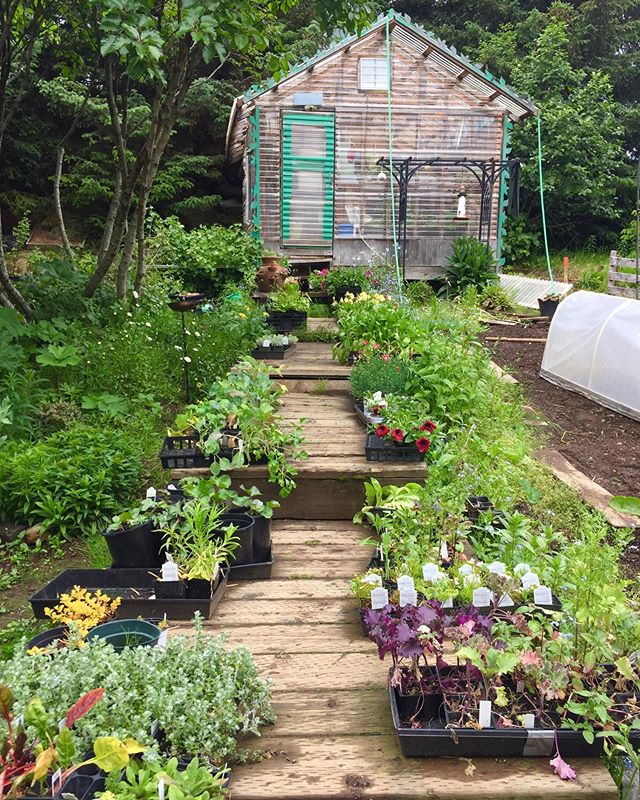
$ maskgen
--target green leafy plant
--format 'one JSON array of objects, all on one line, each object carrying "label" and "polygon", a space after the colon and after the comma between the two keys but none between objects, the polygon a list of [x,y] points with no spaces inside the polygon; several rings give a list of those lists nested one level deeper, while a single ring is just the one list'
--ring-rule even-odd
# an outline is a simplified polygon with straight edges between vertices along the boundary
[{"label": "green leafy plant", "polygon": [[403,395],[409,376],[409,367],[406,359],[398,356],[391,356],[375,353],[366,358],[360,359],[353,368],[349,377],[354,397],[361,399],[371,396],[376,392],[380,392],[384,395],[390,394]]},{"label": "green leafy plant", "polygon": [[294,279],[287,279],[282,287],[270,295],[268,303],[268,307],[270,311],[281,312],[293,311],[304,312],[308,312],[311,304],[310,298],[301,292],[298,282]]},{"label": "green leafy plant", "polygon": [[200,764],[198,757],[192,759],[186,768],[180,771],[177,757],[166,760],[143,763],[134,761],[127,767],[123,779],[118,775],[113,775],[108,778],[105,791],[97,795],[104,800],[157,800],[159,793],[159,785],[161,781],[167,788],[169,800],[218,800],[226,796],[224,771],[212,772],[211,768]]},{"label": "green leafy plant", "polygon": [[73,345],[56,345],[50,344],[35,358],[40,365],[58,368],[62,368],[70,366],[77,366],[80,362],[79,349]]},{"label": "green leafy plant", "polygon": [[488,284],[497,282],[496,263],[493,254],[489,248],[474,237],[461,237],[453,240],[452,245],[452,254],[448,258],[445,270],[446,294],[456,296],[471,286],[481,289]]},{"label": "green leafy plant", "polygon": [[85,395],[82,399],[82,408],[86,410],[96,410],[111,417],[117,417],[122,416],[128,412],[128,404],[120,397],[119,397],[106,392],[99,395]]}]

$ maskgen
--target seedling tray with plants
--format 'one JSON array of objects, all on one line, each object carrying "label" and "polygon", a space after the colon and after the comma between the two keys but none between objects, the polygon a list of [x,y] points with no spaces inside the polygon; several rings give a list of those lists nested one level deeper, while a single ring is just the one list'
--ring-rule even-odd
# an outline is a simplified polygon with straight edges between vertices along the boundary
[{"label": "seedling tray with plants", "polygon": [[368,434],[366,441],[365,448],[366,460],[369,462],[393,462],[410,463],[421,462],[425,460],[425,453],[421,453],[417,448],[413,442],[400,444],[384,439],[380,438],[374,434]]},{"label": "seedling tray with plants", "polygon": [[359,400],[354,403],[354,410],[356,414],[363,423],[368,427],[377,424],[382,421],[382,417],[376,416],[372,416],[364,410],[364,401]]},{"label": "seedling tray with plants", "polygon": [[267,561],[256,563],[246,564],[235,566],[230,566],[230,570],[229,581],[236,581],[267,580],[271,578],[273,566],[275,559],[272,546],[270,548]]},{"label": "seedling tray with plants", "polygon": [[[170,469],[200,468],[210,466],[215,460],[225,458],[231,459],[236,451],[232,448],[221,446],[218,452],[214,455],[206,455],[200,447],[200,436],[197,432],[191,435],[167,436],[165,439],[159,455],[163,469]],[[232,434],[238,438],[239,434],[234,430]],[[221,434],[229,434],[224,429]]]},{"label": "seedling tray with plants", "polygon": [[61,594],[69,592],[76,585],[84,587],[91,591],[99,590],[108,596],[114,598],[121,597],[121,603],[117,610],[116,616],[121,619],[143,617],[161,617],[165,615],[171,619],[191,619],[197,610],[206,620],[210,618],[223,596],[227,585],[228,571],[224,571],[214,584],[213,591],[210,598],[204,599],[187,598],[183,599],[159,599],[155,595],[158,582],[154,575],[145,569],[109,569],[105,570],[85,569],[66,569],[29,599],[35,616],[38,620],[46,618],[45,609],[57,605]]},{"label": "seedling tray with plants", "polygon": [[[502,758],[511,757],[552,757],[556,749],[566,758],[596,756],[603,752],[603,738],[596,738],[591,745],[584,738],[581,731],[567,728],[538,727],[527,729],[520,726],[512,727],[497,727],[495,720],[490,728],[458,727],[447,722],[443,695],[433,698],[430,707],[438,707],[437,717],[419,716],[412,724],[409,720],[411,712],[403,714],[400,709],[401,698],[397,689],[389,684],[389,694],[392,718],[402,753],[410,757],[461,757],[465,758],[486,757]],[[640,731],[632,731],[631,740],[636,748],[640,747]]]},{"label": "seedling tray with plants", "polygon": [[296,344],[291,344],[282,346],[258,347],[251,352],[252,357],[259,360],[283,360],[292,356],[296,348]]}]

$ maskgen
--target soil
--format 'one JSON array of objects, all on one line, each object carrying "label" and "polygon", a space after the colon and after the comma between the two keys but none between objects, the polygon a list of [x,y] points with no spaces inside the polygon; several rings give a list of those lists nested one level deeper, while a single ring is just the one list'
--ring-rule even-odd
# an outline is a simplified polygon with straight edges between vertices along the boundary
[{"label": "soil", "polygon": [[[578,469],[613,494],[636,495],[640,492],[639,480],[640,458],[640,423],[601,406],[577,393],[558,387],[539,377],[539,372],[544,351],[545,343],[507,342],[485,342],[492,352],[494,361],[507,370],[522,384],[526,397],[548,424],[545,428],[550,445],[561,453]],[[485,336],[498,336],[546,339],[549,327],[548,322],[525,325],[491,325]]]}]

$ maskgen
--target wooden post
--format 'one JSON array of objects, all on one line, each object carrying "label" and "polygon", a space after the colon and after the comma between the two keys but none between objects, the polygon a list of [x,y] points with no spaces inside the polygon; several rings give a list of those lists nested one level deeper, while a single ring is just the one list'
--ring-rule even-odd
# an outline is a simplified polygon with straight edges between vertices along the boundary
[{"label": "wooden post", "polygon": [[563,264],[564,276],[564,282],[567,283],[569,279],[569,260],[568,256],[564,256]]}]

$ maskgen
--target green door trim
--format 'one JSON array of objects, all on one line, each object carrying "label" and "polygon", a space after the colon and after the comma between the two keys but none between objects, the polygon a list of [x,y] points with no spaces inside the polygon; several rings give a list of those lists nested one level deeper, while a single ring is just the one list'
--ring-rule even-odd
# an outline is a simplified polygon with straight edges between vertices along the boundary
[{"label": "green door trim", "polygon": [[[335,165],[335,114],[284,111],[282,120],[281,206],[281,235],[283,245],[294,244],[290,242],[291,212],[291,202],[293,190],[293,176],[296,169],[323,173],[325,180],[325,189],[322,231],[322,241],[308,246],[322,246],[333,241],[333,216],[334,190],[333,185]],[[291,128],[295,125],[305,125],[322,126],[325,131],[326,150],[324,155],[312,156],[297,156],[293,154],[293,132]]]},{"label": "green door trim", "polygon": [[257,105],[249,117],[249,135],[248,139],[249,145],[248,149],[249,161],[251,168],[250,174],[252,183],[249,188],[249,206],[251,229],[250,233],[255,238],[260,239],[261,233],[260,183],[261,179],[260,170],[260,109]]},{"label": "green door trim", "polygon": [[[509,188],[508,173],[506,170],[502,170],[500,175],[499,186],[497,230],[496,253],[496,258],[498,262],[498,271],[501,272],[505,261],[502,257],[502,248],[506,231],[505,227]],[[503,117],[501,158],[503,161],[507,160],[511,151],[511,132],[514,125],[506,114]]]}]

